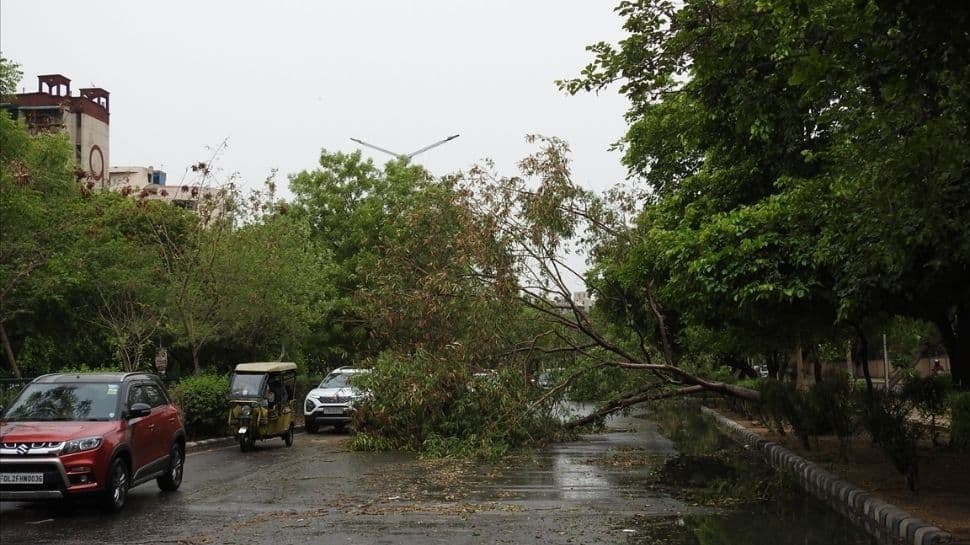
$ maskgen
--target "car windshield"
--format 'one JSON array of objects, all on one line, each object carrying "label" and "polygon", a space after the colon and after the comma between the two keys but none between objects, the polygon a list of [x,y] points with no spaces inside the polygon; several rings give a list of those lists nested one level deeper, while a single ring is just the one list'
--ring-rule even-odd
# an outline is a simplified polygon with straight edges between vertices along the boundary
[{"label": "car windshield", "polygon": [[113,420],[119,416],[118,401],[120,385],[116,383],[77,383],[73,384],[29,384],[5,413],[4,419],[10,421],[62,421]]},{"label": "car windshield", "polygon": [[235,398],[242,397],[258,397],[260,394],[260,388],[265,377],[263,374],[234,374],[232,381],[230,391],[231,396]]},{"label": "car windshield", "polygon": [[323,388],[345,388],[350,386],[349,380],[350,382],[351,373],[333,373],[324,378],[318,387]]}]

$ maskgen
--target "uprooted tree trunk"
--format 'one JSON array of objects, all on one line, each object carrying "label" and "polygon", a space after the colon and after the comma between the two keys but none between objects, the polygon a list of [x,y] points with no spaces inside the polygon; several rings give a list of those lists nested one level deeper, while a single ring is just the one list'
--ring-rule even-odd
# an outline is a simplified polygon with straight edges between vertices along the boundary
[{"label": "uprooted tree trunk", "polygon": [[649,401],[654,401],[676,397],[686,396],[704,392],[705,388],[701,386],[690,386],[681,389],[659,393],[653,393],[649,391],[642,391],[625,395],[608,403],[596,411],[586,416],[571,421],[565,424],[566,429],[570,429],[594,423],[620,410],[633,405]]},{"label": "uprooted tree trunk", "polygon": [[[585,357],[591,362],[586,371],[605,366],[642,370],[652,376],[650,389],[615,400],[588,418],[601,418],[638,402],[707,391],[757,402],[761,399],[758,391],[706,379],[679,366],[668,325],[674,313],[664,308],[652,280],[637,286],[635,297],[643,314],[631,323],[632,332],[640,341],[639,353],[633,353],[598,329],[585,310],[574,301],[571,288],[579,282],[591,296],[598,292],[587,275],[572,268],[566,258],[577,245],[592,251],[602,250],[625,244],[630,233],[623,206],[614,207],[571,181],[567,145],[556,138],[530,137],[529,142],[540,142],[541,150],[518,163],[522,174],[535,180],[530,182],[520,177],[496,178],[485,168],[475,168],[461,184],[461,194],[472,212],[467,230],[470,236],[481,238],[479,260],[485,277],[557,329],[569,332],[558,337],[578,355]],[[650,361],[656,353],[665,361],[661,364]],[[533,403],[525,412],[535,410],[539,403]],[[560,392],[565,386],[561,385],[553,391]],[[653,338],[648,338],[647,331],[653,331]],[[554,394],[550,392],[540,403]]]},{"label": "uprooted tree trunk", "polygon": [[[551,396],[562,390],[581,373],[597,368],[612,366],[629,369],[639,369],[651,372],[659,379],[657,383],[609,402],[603,407],[592,414],[567,423],[569,428],[588,424],[633,405],[644,402],[696,394],[706,391],[753,402],[760,402],[760,392],[744,387],[705,379],[683,369],[673,362],[672,351],[667,335],[662,309],[654,297],[652,287],[644,289],[659,327],[663,358],[667,361],[663,364],[646,362],[608,339],[595,328],[584,310],[574,302],[560,276],[557,262],[553,261],[555,276],[561,288],[557,303],[551,303],[545,298],[526,293],[520,300],[523,304],[544,315],[555,323],[579,333],[593,345],[617,357],[617,360],[603,361],[585,370],[574,374],[529,407],[529,411],[533,410]],[[673,386],[672,390],[653,392],[665,385]],[[578,345],[577,352],[585,352]]]}]

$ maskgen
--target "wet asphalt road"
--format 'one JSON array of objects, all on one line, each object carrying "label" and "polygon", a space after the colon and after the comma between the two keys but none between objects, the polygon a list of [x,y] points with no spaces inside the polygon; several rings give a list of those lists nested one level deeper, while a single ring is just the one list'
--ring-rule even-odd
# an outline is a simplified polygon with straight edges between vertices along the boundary
[{"label": "wet asphalt road", "polygon": [[493,467],[437,461],[423,461],[402,453],[362,453],[348,450],[349,436],[325,430],[320,435],[297,434],[293,448],[286,448],[279,439],[259,443],[253,452],[241,453],[235,445],[188,453],[182,487],[175,493],[162,494],[153,481],[132,489],[124,513],[108,516],[85,504],[38,504],[0,503],[0,544],[76,544],[351,544],[504,543],[529,544],[628,543],[634,532],[626,523],[634,516],[678,517],[692,508],[644,487],[640,478],[650,467],[642,463],[643,454],[653,454],[659,459],[674,454],[673,444],[657,434],[650,422],[635,418],[615,421],[612,432],[561,445]]}]

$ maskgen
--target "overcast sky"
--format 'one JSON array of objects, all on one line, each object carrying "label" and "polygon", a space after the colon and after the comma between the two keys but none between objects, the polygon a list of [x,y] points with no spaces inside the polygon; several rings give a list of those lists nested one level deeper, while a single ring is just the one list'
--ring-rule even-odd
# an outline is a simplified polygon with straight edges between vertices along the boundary
[{"label": "overcast sky", "polygon": [[[452,1],[183,2],[3,0],[0,4],[0,49],[5,57],[21,64],[24,75],[20,87],[36,92],[38,74],[60,73],[72,79],[72,90],[95,85],[110,91],[110,165],[153,166],[167,171],[170,184],[179,182],[189,164],[209,158],[208,149],[227,139],[229,148],[217,162],[224,178],[237,171],[245,187],[256,187],[276,167],[281,177],[315,167],[321,149],[351,151],[358,148],[351,136],[400,153],[408,153],[455,133],[461,137],[415,158],[437,175],[465,169],[486,157],[494,159],[501,174],[516,174],[515,162],[533,149],[523,139],[528,132],[560,137],[571,143],[575,181],[596,189],[605,189],[625,178],[618,153],[606,149],[624,133],[626,101],[615,92],[571,97],[558,91],[553,80],[576,76],[592,57],[583,48],[599,40],[614,42],[622,38],[621,22],[611,1]],[[390,157],[365,148],[364,153],[382,164]]]}]

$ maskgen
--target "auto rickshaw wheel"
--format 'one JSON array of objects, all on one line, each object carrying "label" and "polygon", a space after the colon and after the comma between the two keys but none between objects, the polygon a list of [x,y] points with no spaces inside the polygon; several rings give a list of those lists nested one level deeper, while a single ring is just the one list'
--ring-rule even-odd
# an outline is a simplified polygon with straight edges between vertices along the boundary
[{"label": "auto rickshaw wheel", "polygon": [[246,434],[239,436],[239,442],[241,452],[246,452],[254,447],[255,443],[255,437],[251,433],[247,432]]},{"label": "auto rickshaw wheel", "polygon": [[291,421],[291,423],[288,430],[283,437],[286,447],[290,447],[293,445],[294,435],[294,425]]}]

